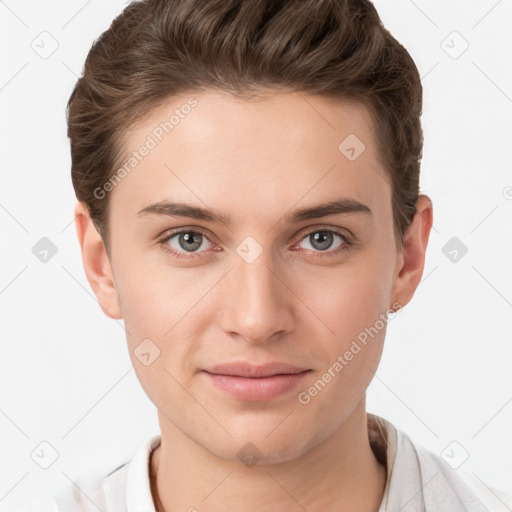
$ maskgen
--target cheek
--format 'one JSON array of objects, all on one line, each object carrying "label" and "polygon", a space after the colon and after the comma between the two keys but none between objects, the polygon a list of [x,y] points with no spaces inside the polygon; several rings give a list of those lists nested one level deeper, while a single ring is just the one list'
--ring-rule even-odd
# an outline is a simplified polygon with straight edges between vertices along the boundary
[{"label": "cheek", "polygon": [[364,329],[374,324],[389,308],[392,286],[392,269],[385,259],[374,256],[377,252],[368,250],[342,265],[328,269],[323,269],[310,272],[299,281],[297,295],[304,298],[305,302],[318,319],[319,328],[323,328],[326,338],[334,338],[338,340],[341,347],[350,338],[355,337]]},{"label": "cheek", "polygon": [[[120,280],[124,320],[128,345],[132,362],[141,382],[150,396],[149,387],[158,392],[163,381],[173,389],[177,386],[171,376],[178,378],[183,385],[187,384],[183,379],[189,378],[200,362],[197,356],[200,340],[204,338],[205,331],[212,322],[212,312],[216,311],[206,296],[208,291],[219,278],[215,276],[194,276],[191,269],[182,272],[175,268],[169,268],[162,264],[156,265],[147,262],[138,268],[132,267],[126,269]],[[139,356],[150,352],[150,358],[157,356],[151,366],[145,367]]]},{"label": "cheek", "polygon": [[315,387],[311,392],[325,395],[318,404],[332,401],[340,404],[352,404],[365,391],[375,372],[381,357],[387,324],[386,314],[390,304],[391,283],[389,262],[382,258],[374,257],[379,252],[375,251],[359,255],[359,259],[352,259],[348,265],[330,269],[328,279],[317,272],[313,278],[310,274],[302,284],[302,295],[308,290],[307,303],[317,316],[308,321],[309,326],[316,331],[315,339],[322,366],[320,370],[308,384]]},{"label": "cheek", "polygon": [[359,310],[347,308],[343,313],[338,315],[338,322],[333,324],[336,334],[322,339],[317,348],[322,351],[321,358],[323,364],[318,366],[318,370],[308,381],[302,389],[303,394],[299,397],[299,404],[311,404],[318,415],[328,415],[336,425],[345,420],[364,395],[378,367],[382,353],[387,324],[385,320],[380,317],[381,312],[373,314],[368,308],[367,303],[359,303]]},{"label": "cheek", "polygon": [[120,276],[118,290],[122,304],[123,316],[127,330],[140,336],[154,337],[160,340],[172,335],[174,327],[194,309],[194,305],[204,292],[204,276],[201,281],[188,269],[182,272],[177,268],[168,267],[161,261],[154,262],[149,259],[139,258],[134,258],[123,269],[120,265]]},{"label": "cheek", "polygon": [[201,309],[199,305],[194,306],[200,296],[186,287],[182,290],[177,282],[170,283],[171,279],[156,279],[146,267],[144,272],[134,272],[123,282],[124,322],[127,330],[126,337],[133,367],[140,382],[146,393],[156,407],[162,410],[167,408],[180,410],[180,403],[188,403],[190,399],[184,391],[190,387],[189,380],[192,376],[197,348],[197,340],[201,338],[202,320],[198,319]]}]

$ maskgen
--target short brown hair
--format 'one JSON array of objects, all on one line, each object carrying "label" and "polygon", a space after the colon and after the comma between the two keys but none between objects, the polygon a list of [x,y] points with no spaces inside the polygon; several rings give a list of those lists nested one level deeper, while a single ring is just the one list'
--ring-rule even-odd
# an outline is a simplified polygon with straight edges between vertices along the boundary
[{"label": "short brown hair", "polygon": [[85,62],[83,73],[75,85],[67,105],[68,135],[71,143],[72,181],[77,199],[85,203],[109,253],[108,221],[109,195],[99,199],[94,192],[113,176],[123,153],[123,138],[128,128],[154,108],[175,95],[213,89],[225,91],[248,100],[265,91],[289,89],[314,95],[355,100],[368,108],[373,118],[378,152],[391,184],[394,233],[398,248],[402,246],[405,232],[415,213],[415,203],[419,194],[419,177],[423,143],[423,133],[420,120],[422,109],[422,86],[417,67],[406,49],[385,29],[373,4],[368,0],[142,0],[130,3],[92,45]]}]

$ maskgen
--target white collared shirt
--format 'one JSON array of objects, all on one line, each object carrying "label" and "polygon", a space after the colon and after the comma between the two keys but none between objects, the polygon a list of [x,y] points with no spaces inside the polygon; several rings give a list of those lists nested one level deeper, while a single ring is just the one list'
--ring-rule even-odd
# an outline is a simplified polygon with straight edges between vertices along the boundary
[{"label": "white collared shirt", "polygon": [[[454,470],[440,457],[413,443],[406,434],[381,417],[368,413],[368,428],[371,447],[377,458],[387,466],[387,476],[385,489],[379,512],[504,512],[512,510],[512,496],[492,488],[462,469]],[[96,482],[87,486],[72,486],[67,493],[33,502],[30,508],[12,512],[106,512],[155,512],[149,480],[149,466],[151,453],[160,443],[161,436],[156,434],[140,446],[132,459]]]}]

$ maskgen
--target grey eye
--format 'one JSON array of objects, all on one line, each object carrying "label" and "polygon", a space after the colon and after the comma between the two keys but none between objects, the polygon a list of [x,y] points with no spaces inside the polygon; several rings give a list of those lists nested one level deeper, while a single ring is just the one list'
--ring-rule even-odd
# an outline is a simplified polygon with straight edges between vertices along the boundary
[{"label": "grey eye", "polygon": [[[182,251],[189,252],[195,252],[202,247],[207,238],[201,233],[193,231],[182,231],[172,234],[167,240],[168,245],[178,252]],[[176,240],[178,245],[175,244]]]},{"label": "grey eye", "polygon": [[342,245],[342,241],[337,245],[333,247],[333,243],[336,237],[343,240],[343,237],[339,234],[332,231],[326,230],[318,230],[306,236],[302,241],[308,241],[311,247],[306,247],[307,250],[311,248],[318,251],[324,251],[328,249],[334,249]]}]

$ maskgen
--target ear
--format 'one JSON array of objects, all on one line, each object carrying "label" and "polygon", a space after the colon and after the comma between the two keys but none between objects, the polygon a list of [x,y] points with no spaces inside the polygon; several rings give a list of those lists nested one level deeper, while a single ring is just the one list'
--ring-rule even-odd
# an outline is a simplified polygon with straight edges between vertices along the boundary
[{"label": "ear", "polygon": [[91,218],[87,207],[79,201],[74,208],[76,230],[81,249],[83,264],[87,279],[93,291],[104,314],[111,318],[116,319],[122,318],[121,308],[115,287],[113,275],[111,267],[104,244]]},{"label": "ear", "polygon": [[404,234],[404,242],[397,266],[397,273],[394,280],[392,297],[394,297],[394,301],[399,303],[401,307],[405,306],[412,298],[421,280],[423,273],[427,246],[433,222],[433,209],[432,202],[428,196],[423,194],[418,197],[416,204],[416,212],[411,223]]}]

